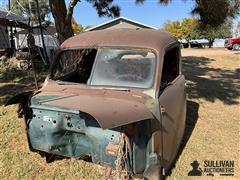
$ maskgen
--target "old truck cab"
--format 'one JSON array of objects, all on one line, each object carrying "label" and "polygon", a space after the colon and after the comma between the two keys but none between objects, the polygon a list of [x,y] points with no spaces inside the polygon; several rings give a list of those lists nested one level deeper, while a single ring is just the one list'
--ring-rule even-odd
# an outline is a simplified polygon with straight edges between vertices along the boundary
[{"label": "old truck cab", "polygon": [[136,29],[117,29],[113,30],[102,30],[82,33],[65,41],[52,63],[49,73],[42,88],[32,94],[28,93],[24,96],[27,101],[27,107],[24,111],[30,150],[37,152],[51,160],[54,156],[82,158],[89,157],[92,162],[115,169],[121,177],[126,178],[136,176],[144,177],[148,179],[160,179],[171,166],[175,158],[184,132],[186,115],[185,79],[181,72],[180,45],[176,39],[166,32],[158,30]]}]

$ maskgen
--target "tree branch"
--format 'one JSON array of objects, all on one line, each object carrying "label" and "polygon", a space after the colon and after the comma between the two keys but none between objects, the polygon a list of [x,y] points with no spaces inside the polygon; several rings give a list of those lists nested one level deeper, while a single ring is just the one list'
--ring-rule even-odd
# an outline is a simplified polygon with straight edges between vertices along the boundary
[{"label": "tree branch", "polygon": [[71,0],[69,4],[67,12],[66,21],[68,21],[68,22],[72,20],[72,17],[74,8],[79,1],[80,3],[80,0]]}]

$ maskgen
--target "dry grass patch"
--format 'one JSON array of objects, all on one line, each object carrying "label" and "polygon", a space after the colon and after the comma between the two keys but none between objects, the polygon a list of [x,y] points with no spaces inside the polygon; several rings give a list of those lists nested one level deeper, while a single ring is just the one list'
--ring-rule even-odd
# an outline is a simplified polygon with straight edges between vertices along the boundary
[{"label": "dry grass patch", "polygon": [[[239,52],[235,52],[222,49],[185,49],[182,51],[183,59],[183,64],[184,74],[186,75],[188,100],[197,103],[199,106],[197,113],[193,114],[189,112],[187,121],[196,118],[196,120],[193,131],[188,140],[173,169],[171,175],[166,179],[190,179],[187,175],[191,168],[190,163],[196,159],[199,163],[203,170],[203,160],[235,160],[235,177],[218,177],[218,179],[239,179],[240,175],[239,156],[239,152],[240,112],[239,104],[240,74],[240,56]],[[211,178],[206,176],[204,177],[198,177],[198,179],[209,179]],[[187,110],[193,112],[189,106]]]}]

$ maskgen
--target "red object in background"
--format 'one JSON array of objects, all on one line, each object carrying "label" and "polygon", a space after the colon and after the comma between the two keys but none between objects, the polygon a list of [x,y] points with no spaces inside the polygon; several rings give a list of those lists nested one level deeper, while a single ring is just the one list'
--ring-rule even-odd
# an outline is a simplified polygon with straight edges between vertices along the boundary
[{"label": "red object in background", "polygon": [[240,37],[238,38],[230,38],[227,43],[226,45],[226,49],[227,48],[230,50],[240,50]]}]

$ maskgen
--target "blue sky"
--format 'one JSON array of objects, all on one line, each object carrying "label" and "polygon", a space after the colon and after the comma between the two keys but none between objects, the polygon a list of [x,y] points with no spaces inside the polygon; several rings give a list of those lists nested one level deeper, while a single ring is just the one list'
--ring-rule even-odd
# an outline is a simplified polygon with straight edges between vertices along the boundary
[{"label": "blue sky", "polygon": [[[186,17],[192,17],[190,12],[194,5],[194,0],[188,0],[184,2],[181,0],[172,0],[171,4],[165,5],[160,5],[157,0],[148,0],[142,5],[136,5],[134,0],[115,0],[114,3],[119,5],[121,9],[121,16],[152,26],[159,28],[168,20],[174,21],[177,20],[181,20]],[[90,4],[83,0],[79,3],[75,7],[73,16],[78,23],[84,26],[91,25],[97,25],[105,22],[112,19],[110,18],[99,18],[95,9]],[[66,0],[66,5],[68,6],[70,0]],[[240,16],[234,22],[240,21]]]},{"label": "blue sky", "polygon": [[[174,0],[168,5],[160,5],[157,0],[148,0],[142,5],[136,5],[134,0],[114,0],[114,3],[119,5],[121,9],[121,16],[123,16],[133,20],[138,21],[145,24],[159,28],[168,20],[174,21],[177,20],[181,20],[186,17],[192,17],[190,12],[194,5],[194,0],[185,0],[185,2],[182,0]],[[76,21],[84,26],[91,25],[97,25],[105,22],[112,19],[108,18],[99,18],[95,9],[88,3],[84,0],[81,0],[76,6],[74,10],[74,14],[73,15]],[[5,7],[8,1],[9,0],[0,0],[0,7]],[[237,21],[240,21],[240,15],[234,22],[236,24]],[[70,0],[65,0],[67,7]]]},{"label": "blue sky", "polygon": [[[121,15],[130,19],[159,28],[167,20],[180,20],[186,17],[193,17],[190,13],[191,9],[193,8],[193,4],[192,0],[188,0],[186,3],[181,0],[174,0],[168,5],[160,5],[157,0],[148,0],[142,5],[136,5],[134,0],[115,0],[114,3],[119,5],[121,9]],[[78,3],[74,10],[74,14],[73,15],[75,20],[80,24],[84,26],[89,25],[97,25],[107,21],[111,18],[99,18],[95,9],[90,4],[83,0],[79,3]],[[70,0],[66,0],[67,6]]]}]

